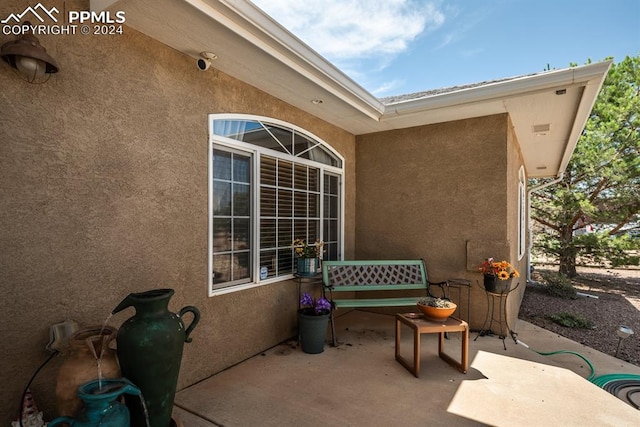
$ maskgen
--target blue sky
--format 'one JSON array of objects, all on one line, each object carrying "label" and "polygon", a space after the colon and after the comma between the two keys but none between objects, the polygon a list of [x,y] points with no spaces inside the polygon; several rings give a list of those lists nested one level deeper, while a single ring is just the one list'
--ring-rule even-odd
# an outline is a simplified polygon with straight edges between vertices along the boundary
[{"label": "blue sky", "polygon": [[571,63],[584,64],[590,59],[595,63],[611,56],[616,63],[628,56],[640,56],[640,0],[361,0],[251,0],[259,7],[375,96],[382,97],[539,72],[548,68],[559,69],[568,67]]}]

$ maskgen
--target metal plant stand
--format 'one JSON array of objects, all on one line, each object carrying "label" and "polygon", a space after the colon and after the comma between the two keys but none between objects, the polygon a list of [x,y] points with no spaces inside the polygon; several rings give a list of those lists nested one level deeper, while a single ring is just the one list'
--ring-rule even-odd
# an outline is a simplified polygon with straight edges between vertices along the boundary
[{"label": "metal plant stand", "polygon": [[506,344],[505,340],[507,335],[504,331],[508,332],[517,344],[515,331],[512,331],[508,323],[506,307],[509,294],[517,289],[520,283],[518,282],[515,287],[509,289],[502,293],[490,292],[485,289],[484,286],[479,285],[485,292],[487,299],[487,313],[482,327],[474,339],[475,342],[479,336],[495,335],[493,328],[494,324],[497,325],[499,332],[498,336],[503,342],[504,349],[506,350]]}]

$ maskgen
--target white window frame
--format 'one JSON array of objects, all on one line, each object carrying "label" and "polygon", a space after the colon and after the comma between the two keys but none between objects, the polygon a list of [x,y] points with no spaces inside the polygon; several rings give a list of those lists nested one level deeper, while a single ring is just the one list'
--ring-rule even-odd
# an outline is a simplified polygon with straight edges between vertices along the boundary
[{"label": "white window frame", "polygon": [[[323,140],[310,132],[293,124],[276,119],[255,115],[222,113],[224,114],[209,114],[208,121],[209,140],[208,145],[208,222],[207,283],[208,293],[210,297],[249,289],[260,286],[291,279],[294,274],[288,274],[260,280],[260,261],[259,250],[260,246],[259,213],[260,190],[259,175],[260,155],[265,155],[312,166],[321,170],[320,181],[320,238],[323,239],[324,197],[324,174],[328,173],[338,176],[339,194],[339,245],[338,252],[341,260],[344,252],[344,220],[345,212],[344,157]],[[250,155],[252,167],[251,192],[251,264],[252,278],[249,282],[213,290],[213,154],[214,146]],[[340,160],[340,167],[333,166],[294,156],[234,139],[219,136],[214,134],[214,122],[218,120],[242,120],[263,122],[281,127],[301,134],[305,137],[319,144],[326,150]]]},{"label": "white window frame", "polygon": [[518,247],[518,260],[522,259],[526,252],[526,236],[527,220],[526,209],[527,205],[526,176],[524,166],[520,166],[518,177],[518,239],[517,243]]}]

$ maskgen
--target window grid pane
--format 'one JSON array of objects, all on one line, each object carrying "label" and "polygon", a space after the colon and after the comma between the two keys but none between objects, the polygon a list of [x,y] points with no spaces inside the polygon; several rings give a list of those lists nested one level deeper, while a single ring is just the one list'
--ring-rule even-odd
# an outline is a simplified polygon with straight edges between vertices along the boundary
[{"label": "window grid pane", "polygon": [[223,119],[213,121],[213,134],[248,143],[261,147],[336,167],[342,167],[342,161],[319,143],[295,131],[274,124],[253,120]]},{"label": "window grid pane", "polygon": [[276,160],[277,159],[265,156],[262,156],[260,166],[260,177],[262,185],[266,185],[275,186],[276,184]]},{"label": "window grid pane", "polygon": [[288,218],[283,219],[279,219],[276,221],[277,225],[277,247],[289,247],[293,241],[292,226],[292,221]]},{"label": "window grid pane", "polygon": [[232,192],[231,187],[232,187],[230,182],[226,182],[218,181],[214,180],[213,187],[213,211],[214,215],[231,215],[231,194]]},{"label": "window grid pane", "polygon": [[320,170],[315,168],[309,168],[309,173],[308,180],[309,178],[308,190],[314,192],[319,192],[320,190]]},{"label": "window grid pane", "polygon": [[260,190],[260,215],[263,217],[276,217],[276,189],[262,186]]},{"label": "window grid pane", "polygon": [[307,175],[307,168],[305,165],[295,164],[294,167],[294,188],[303,190],[307,189],[308,178]]},{"label": "window grid pane", "polygon": [[295,191],[294,194],[294,209],[293,213],[294,217],[298,218],[302,217],[306,217],[308,212],[307,205],[307,192]]},{"label": "window grid pane", "polygon": [[298,219],[294,221],[294,236],[305,236],[307,233],[307,221],[306,219],[302,220]]},{"label": "window grid pane", "polygon": [[278,207],[277,211],[280,218],[284,217],[293,218],[293,194],[291,190],[285,189],[277,189],[277,200],[276,202]]},{"label": "window grid pane", "polygon": [[213,157],[213,236],[213,265],[212,280],[215,285],[246,282],[251,279],[251,253],[250,249],[251,233],[251,220],[250,216],[251,208],[250,184],[251,179],[250,166],[250,156],[219,150],[213,150]]},{"label": "window grid pane", "polygon": [[286,188],[290,189],[293,188],[293,163],[287,161],[279,160],[277,162],[277,184],[279,188]]},{"label": "window grid pane", "polygon": [[340,260],[339,247],[339,216],[340,208],[339,203],[340,199],[338,194],[339,192],[339,176],[326,173],[323,182],[324,183],[323,232],[325,244],[325,259],[330,260]]},{"label": "window grid pane", "polygon": [[276,246],[276,219],[266,219],[264,218],[260,220],[260,249],[268,248],[272,248]]},{"label": "window grid pane", "polygon": [[261,270],[266,268],[267,274],[267,278],[274,277],[278,275],[277,264],[277,254],[275,250],[269,250],[267,251],[260,251],[260,258],[259,263]]}]

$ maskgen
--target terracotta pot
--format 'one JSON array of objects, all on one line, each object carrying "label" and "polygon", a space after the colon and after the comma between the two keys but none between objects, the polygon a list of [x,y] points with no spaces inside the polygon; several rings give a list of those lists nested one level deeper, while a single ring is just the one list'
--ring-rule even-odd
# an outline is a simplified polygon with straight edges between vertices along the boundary
[{"label": "terracotta pot", "polygon": [[454,313],[457,307],[455,303],[449,302],[451,307],[447,308],[434,307],[420,304],[417,304],[419,310],[423,313],[425,318],[434,321],[444,322]]},{"label": "terracotta pot", "polygon": [[56,385],[56,397],[59,416],[76,417],[84,405],[77,394],[80,386],[93,380],[121,378],[121,375],[115,349],[110,346],[115,338],[117,331],[114,327],[97,325],[79,330],[70,337],[66,358],[59,370]]}]

